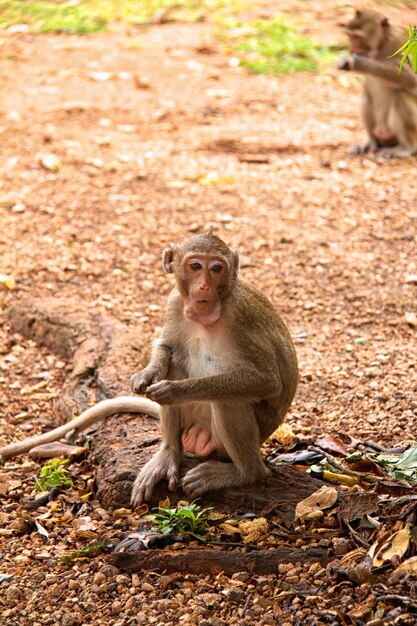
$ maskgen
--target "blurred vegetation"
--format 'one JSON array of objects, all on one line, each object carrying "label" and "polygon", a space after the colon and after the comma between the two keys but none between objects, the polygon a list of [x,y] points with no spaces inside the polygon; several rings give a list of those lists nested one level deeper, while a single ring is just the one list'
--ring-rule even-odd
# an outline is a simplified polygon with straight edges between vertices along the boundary
[{"label": "blurred vegetation", "polygon": [[242,65],[254,72],[278,75],[300,71],[318,71],[321,66],[333,63],[341,47],[338,43],[333,46],[327,46],[314,43],[311,39],[297,34],[296,29],[285,22],[280,16],[271,20],[261,20],[248,24],[229,23],[229,28],[220,37],[229,43],[240,59]]},{"label": "blurred vegetation", "polygon": [[64,2],[47,0],[29,1],[8,1],[0,0],[0,25],[7,26],[18,24],[27,24],[34,33],[43,33],[47,32],[89,34],[102,30],[111,23],[118,21],[133,24],[149,24],[153,22],[184,21],[201,21],[212,15],[218,18],[240,12],[249,5],[245,0],[232,2],[225,0],[143,0],[71,0]]},{"label": "blurred vegetation", "polygon": [[[251,71],[275,75],[299,71],[317,71],[322,65],[333,63],[339,46],[326,46],[317,44],[306,37],[300,36],[295,28],[286,23],[280,16],[265,20],[251,21],[247,16],[263,7],[263,3],[258,0],[140,0],[72,0],[65,2],[47,0],[29,1],[17,0],[8,1],[0,0],[0,28],[24,24],[35,34],[44,33],[92,34],[104,29],[113,23],[118,22],[139,26],[176,21],[185,22],[208,21],[214,25],[217,38],[225,45],[229,53],[239,59],[240,63]],[[246,21],[242,21],[242,16],[246,16]]]}]

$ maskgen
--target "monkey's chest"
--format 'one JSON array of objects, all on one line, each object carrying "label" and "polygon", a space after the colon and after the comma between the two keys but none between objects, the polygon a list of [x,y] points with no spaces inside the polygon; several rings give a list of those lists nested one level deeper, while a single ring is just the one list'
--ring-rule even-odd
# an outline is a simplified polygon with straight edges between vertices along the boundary
[{"label": "monkey's chest", "polygon": [[195,338],[189,343],[188,350],[188,372],[190,377],[203,377],[213,375],[221,372],[227,369],[231,365],[225,355],[226,350],[224,346],[222,347],[216,342],[205,341],[199,338]]}]

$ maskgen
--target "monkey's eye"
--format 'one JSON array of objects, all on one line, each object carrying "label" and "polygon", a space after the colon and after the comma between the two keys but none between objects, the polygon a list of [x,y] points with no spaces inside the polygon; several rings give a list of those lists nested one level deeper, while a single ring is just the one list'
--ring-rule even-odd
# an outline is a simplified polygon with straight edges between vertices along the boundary
[{"label": "monkey's eye", "polygon": [[202,269],[202,264],[198,262],[192,262],[194,263],[190,263],[190,268],[194,271],[198,271]]},{"label": "monkey's eye", "polygon": [[216,273],[220,273],[223,269],[223,266],[219,264],[215,265],[214,264],[211,268],[212,271]]}]

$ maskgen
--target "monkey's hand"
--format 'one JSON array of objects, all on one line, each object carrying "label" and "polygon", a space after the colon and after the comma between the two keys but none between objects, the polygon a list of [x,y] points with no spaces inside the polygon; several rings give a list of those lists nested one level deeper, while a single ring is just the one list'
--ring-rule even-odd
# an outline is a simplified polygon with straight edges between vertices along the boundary
[{"label": "monkey's hand", "polygon": [[145,369],[135,374],[131,377],[131,385],[133,393],[141,394],[145,393],[149,386],[151,386],[156,383],[157,383],[160,377],[160,373],[159,369],[153,368],[145,368]]},{"label": "monkey's hand", "polygon": [[172,404],[178,401],[175,396],[174,393],[176,382],[177,381],[163,380],[151,385],[145,390],[145,395],[150,399],[162,405],[167,404]]},{"label": "monkey's hand", "polygon": [[353,71],[355,68],[355,55],[351,55],[349,56],[345,56],[340,58],[337,62],[337,68],[340,70],[349,71]]}]

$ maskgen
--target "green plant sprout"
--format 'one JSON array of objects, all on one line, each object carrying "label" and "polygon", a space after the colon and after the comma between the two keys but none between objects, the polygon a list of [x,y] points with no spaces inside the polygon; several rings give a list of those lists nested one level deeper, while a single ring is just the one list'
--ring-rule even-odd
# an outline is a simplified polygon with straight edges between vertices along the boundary
[{"label": "green plant sprout", "polygon": [[70,472],[63,467],[69,463],[68,459],[63,460],[59,459],[52,459],[50,464],[46,465],[41,468],[39,476],[36,480],[35,487],[36,491],[46,491],[55,487],[59,487],[63,486],[68,487],[72,487],[73,483],[70,477]]},{"label": "green plant sprout", "polygon": [[392,55],[388,58],[391,58],[396,55],[402,53],[402,57],[399,68],[398,73],[402,73],[401,72],[406,61],[410,64],[413,69],[414,73],[417,73],[417,26],[409,26],[409,38],[407,42],[402,46]]},{"label": "green plant sprout", "polygon": [[176,507],[169,508],[159,507],[152,510],[157,512],[143,517],[146,521],[152,521],[159,530],[164,534],[176,533],[189,535],[201,541],[206,541],[209,532],[209,528],[208,524],[211,518],[210,512],[213,507],[203,508],[194,501],[190,504],[180,504]]}]

